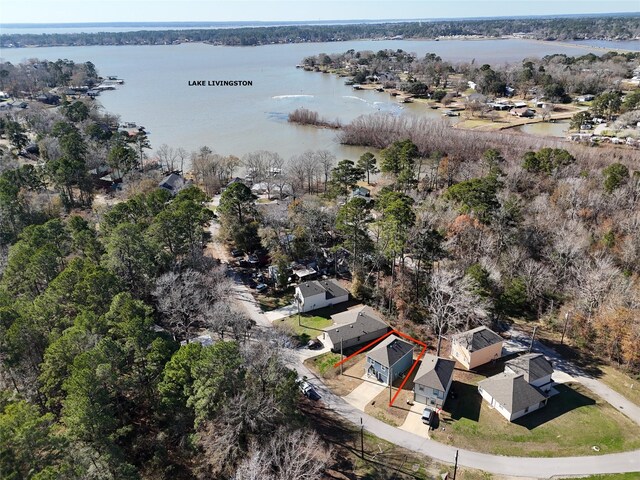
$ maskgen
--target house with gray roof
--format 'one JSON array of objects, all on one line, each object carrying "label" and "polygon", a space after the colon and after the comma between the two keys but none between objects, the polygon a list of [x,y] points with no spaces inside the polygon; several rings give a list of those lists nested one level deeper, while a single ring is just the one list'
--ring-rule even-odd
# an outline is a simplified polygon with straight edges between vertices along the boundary
[{"label": "house with gray roof", "polygon": [[391,334],[366,354],[366,360],[365,371],[368,376],[375,378],[380,382],[388,385],[403,375],[412,366],[414,346],[410,343],[402,339],[395,335]]},{"label": "house with gray roof", "polygon": [[379,338],[389,331],[389,327],[377,313],[375,310],[368,306],[362,306],[331,316],[336,325],[326,330],[325,329],[324,341],[325,345],[330,347],[333,351],[338,352],[342,349],[346,349],[366,344]]},{"label": "house with gray roof", "polygon": [[455,361],[442,358],[432,355],[426,354],[423,358],[414,378],[414,401],[436,407],[441,408],[444,404],[451,386],[455,365]]},{"label": "house with gray roof", "polygon": [[300,312],[306,312],[327,307],[348,301],[349,297],[349,292],[344,288],[334,279],[318,280],[304,282],[297,285],[295,289],[295,300]]},{"label": "house with gray roof", "polygon": [[510,422],[522,416],[545,406],[548,398],[535,387],[529,384],[525,379],[523,374],[515,375],[511,373],[503,373],[488,378],[478,383],[478,390],[482,397],[494,408]]},{"label": "house with gray roof", "polygon": [[527,382],[541,390],[543,392],[547,393],[551,390],[552,384],[551,376],[553,372],[553,365],[540,353],[529,353],[505,362],[505,373],[510,373],[516,375],[522,374]]},{"label": "house with gray roof", "polygon": [[481,326],[474,329],[451,336],[451,356],[466,368],[471,369],[497,359],[501,357],[503,339],[497,334],[485,326]]},{"label": "house with gray roof", "polygon": [[187,183],[182,175],[174,172],[168,175],[162,179],[158,186],[167,190],[174,196],[182,189],[187,185]]}]

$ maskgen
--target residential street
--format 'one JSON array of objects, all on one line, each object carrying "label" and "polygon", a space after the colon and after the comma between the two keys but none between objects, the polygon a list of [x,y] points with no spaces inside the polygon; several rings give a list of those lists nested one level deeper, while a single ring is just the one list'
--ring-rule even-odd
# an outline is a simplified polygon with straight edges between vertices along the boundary
[{"label": "residential street", "polygon": [[[458,461],[460,465],[496,474],[526,478],[549,478],[562,475],[581,475],[605,473],[640,472],[640,450],[614,454],[584,457],[540,458],[512,457],[486,454],[459,449],[437,442],[403,429],[393,427],[366,414],[340,397],[328,390],[321,380],[303,364],[305,359],[324,353],[326,349],[319,351],[302,349],[293,351],[288,360],[291,368],[296,370],[300,376],[306,376],[316,388],[325,406],[359,427],[361,420],[366,430],[382,439],[408,449],[447,463],[453,463],[457,450],[459,454]],[[534,350],[542,352],[554,361],[555,368],[567,374],[593,391],[640,425],[640,409],[602,383],[585,375],[573,365],[560,358],[556,352],[535,341]],[[256,323],[260,327],[265,328],[272,327],[271,322],[260,309],[249,289],[236,277],[235,298],[237,302]],[[528,339],[523,334],[520,340],[528,344]],[[514,332],[513,336],[518,340],[518,335]]]}]

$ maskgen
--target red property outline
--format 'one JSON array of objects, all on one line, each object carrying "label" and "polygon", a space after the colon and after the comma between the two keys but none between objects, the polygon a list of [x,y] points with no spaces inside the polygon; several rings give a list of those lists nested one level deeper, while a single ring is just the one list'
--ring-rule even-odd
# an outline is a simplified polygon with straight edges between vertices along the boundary
[{"label": "red property outline", "polygon": [[393,334],[399,335],[399,336],[409,340],[422,346],[423,348],[406,375],[403,381],[390,402],[389,405],[391,407],[410,376],[418,363],[426,352],[427,344],[394,329],[382,336],[366,345],[352,354],[340,361],[334,364],[333,368],[336,368],[350,359],[366,350],[370,347],[378,343],[387,337]]}]

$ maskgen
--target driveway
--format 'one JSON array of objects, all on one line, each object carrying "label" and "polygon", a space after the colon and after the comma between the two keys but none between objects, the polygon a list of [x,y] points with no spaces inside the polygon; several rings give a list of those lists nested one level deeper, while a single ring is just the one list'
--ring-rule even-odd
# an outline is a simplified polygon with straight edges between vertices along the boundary
[{"label": "driveway", "polygon": [[[614,454],[583,457],[538,458],[500,456],[474,452],[439,443],[419,434],[389,425],[365,413],[363,407],[386,387],[365,381],[362,396],[367,401],[362,401],[359,394],[353,400],[355,405],[347,401],[347,397],[353,397],[360,386],[344,398],[332,393],[315,374],[302,363],[304,359],[300,352],[293,351],[291,355],[286,357],[289,367],[312,380],[326,407],[358,427],[362,421],[365,429],[380,438],[402,447],[449,464],[453,463],[456,453],[459,453],[458,463],[463,466],[473,468],[500,475],[520,477],[550,478],[556,476],[568,476],[632,472],[640,472],[640,450]],[[588,387],[608,401],[640,424],[640,409],[600,382],[594,379],[591,385],[584,383]],[[271,326],[270,322],[255,304],[247,287],[241,284],[237,288],[239,303],[259,325]],[[543,353],[554,360],[559,359],[555,367],[568,371],[578,381],[582,381],[577,368],[562,359],[552,350],[535,342],[534,349]],[[601,391],[614,393],[618,398],[612,395],[602,395]]]},{"label": "driveway", "polygon": [[416,402],[410,407],[410,411],[406,418],[404,424],[398,428],[422,437],[430,438],[429,433],[429,427],[422,422],[422,413],[426,405]]},{"label": "driveway", "polygon": [[343,397],[345,401],[354,407],[363,412],[366,406],[381,393],[385,390],[386,386],[368,377],[365,373],[362,378],[364,380],[362,384],[354,389],[351,393]]},{"label": "driveway", "polygon": [[276,320],[280,320],[298,313],[297,306],[292,304],[287,306],[272,310],[264,313],[265,317],[271,322]]}]

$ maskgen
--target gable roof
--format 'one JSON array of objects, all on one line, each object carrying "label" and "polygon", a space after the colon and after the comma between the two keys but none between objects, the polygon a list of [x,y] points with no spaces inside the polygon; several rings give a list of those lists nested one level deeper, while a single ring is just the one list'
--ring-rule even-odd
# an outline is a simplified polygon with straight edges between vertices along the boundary
[{"label": "gable roof", "polygon": [[184,185],[184,180],[182,176],[175,173],[171,173],[162,180],[159,184],[160,187],[165,188],[169,190],[174,190],[179,188]]},{"label": "gable roof", "polygon": [[530,353],[505,362],[505,367],[509,368],[516,374],[523,374],[526,381],[530,383],[553,373],[553,368],[550,362],[540,353]]},{"label": "gable roof", "polygon": [[370,306],[364,306],[363,307],[346,311],[332,316],[333,320],[340,325],[330,328],[325,331],[331,340],[333,344],[337,346],[340,342],[350,340],[373,332],[387,330],[388,326]]},{"label": "gable roof", "polygon": [[474,329],[451,336],[453,341],[462,345],[470,352],[474,352],[495,344],[503,341],[502,338],[491,330],[484,326],[481,326]]},{"label": "gable roof", "polygon": [[415,376],[414,383],[429,387],[438,390],[445,391],[453,374],[456,361],[441,358],[427,353],[423,358]]},{"label": "gable roof", "polygon": [[477,384],[484,390],[494,399],[511,413],[518,412],[544,401],[547,398],[525,380],[523,375],[515,375],[506,373],[502,373],[486,379]]},{"label": "gable roof", "polygon": [[301,283],[297,286],[299,289],[303,299],[326,292],[326,299],[345,296],[350,293],[345,289],[334,279],[329,279],[327,280],[317,280]]},{"label": "gable roof", "polygon": [[304,282],[297,285],[297,287],[300,291],[302,298],[307,298],[324,293],[325,289],[316,281],[311,281],[307,282]]},{"label": "gable roof", "polygon": [[414,347],[409,343],[392,334],[370,351],[367,353],[367,357],[371,358],[380,364],[387,367],[391,367],[407,354],[413,351]]}]

